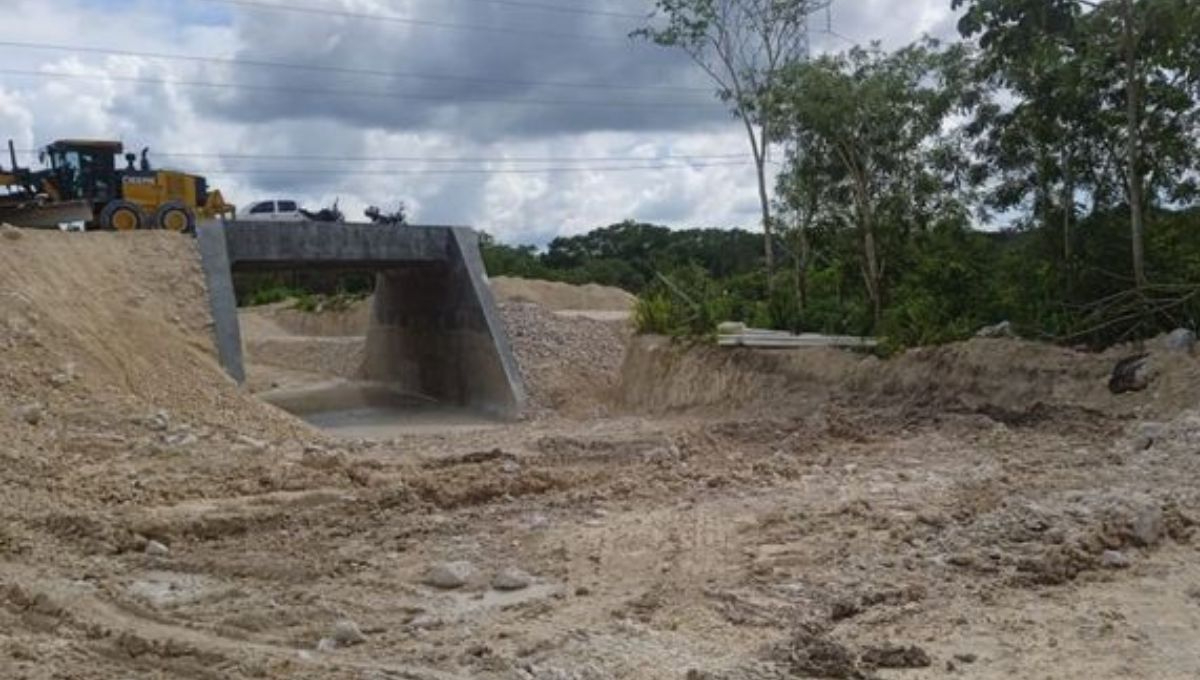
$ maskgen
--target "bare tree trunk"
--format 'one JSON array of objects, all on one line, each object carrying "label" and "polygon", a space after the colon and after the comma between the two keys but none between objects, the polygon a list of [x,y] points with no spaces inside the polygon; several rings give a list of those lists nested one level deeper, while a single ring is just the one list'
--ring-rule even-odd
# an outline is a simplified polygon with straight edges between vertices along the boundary
[{"label": "bare tree trunk", "polygon": [[802,312],[807,309],[808,303],[807,277],[810,264],[810,252],[811,248],[807,233],[807,225],[802,224],[799,229],[799,259],[797,265],[797,290],[800,308]]},{"label": "bare tree trunk", "polygon": [[874,326],[877,330],[882,320],[882,297],[880,269],[878,260],[877,245],[873,228],[868,224],[864,229],[865,276],[873,313]]},{"label": "bare tree trunk", "polygon": [[1062,228],[1063,244],[1063,261],[1069,265],[1073,254],[1072,250],[1071,227],[1075,205],[1074,197],[1075,191],[1073,172],[1071,166],[1073,155],[1068,152],[1064,161],[1063,224]]},{"label": "bare tree trunk", "polygon": [[765,156],[756,159],[756,167],[764,233],[764,251],[768,281],[768,291],[773,290],[774,257],[773,238],[773,227],[771,219],[770,202],[766,183]]},{"label": "bare tree trunk", "polygon": [[1124,18],[1124,39],[1127,86],[1127,150],[1128,184],[1131,218],[1132,253],[1135,285],[1139,291],[1147,286],[1144,257],[1144,190],[1141,171],[1139,117],[1140,93],[1135,38],[1133,0],[1123,0]]},{"label": "bare tree trunk", "polygon": [[767,141],[764,127],[761,134],[756,135],[753,123],[747,115],[743,114],[742,119],[745,125],[751,144],[756,170],[764,234],[764,250],[767,278],[767,287],[768,293],[773,291],[774,258],[773,239],[773,226],[771,220],[770,202],[767,187],[765,166],[767,150]]}]

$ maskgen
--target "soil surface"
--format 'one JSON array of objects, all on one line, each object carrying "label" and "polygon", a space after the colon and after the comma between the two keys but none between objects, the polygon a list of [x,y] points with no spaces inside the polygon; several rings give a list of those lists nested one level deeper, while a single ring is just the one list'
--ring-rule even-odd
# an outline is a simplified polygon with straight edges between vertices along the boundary
[{"label": "soil surface", "polygon": [[1155,377],[1145,391],[1113,397],[1104,382],[1121,350],[1097,356],[1011,340],[974,341],[880,361],[847,353],[723,351],[628,336],[622,327],[522,306],[505,312],[523,368],[550,395],[524,423],[417,431],[382,440],[334,438],[266,404],[224,379],[213,356],[194,245],[176,234],[20,234],[0,240],[0,630],[0,678],[451,680],[871,678],[1193,678],[1200,674],[1200,563],[1193,537],[1200,512],[1200,381],[1196,357],[1150,347]]}]

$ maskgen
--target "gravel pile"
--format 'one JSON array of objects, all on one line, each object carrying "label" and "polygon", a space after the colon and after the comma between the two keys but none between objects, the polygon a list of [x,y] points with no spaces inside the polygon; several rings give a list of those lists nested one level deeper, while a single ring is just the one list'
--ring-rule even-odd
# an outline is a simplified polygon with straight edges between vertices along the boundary
[{"label": "gravel pile", "polygon": [[513,350],[524,377],[529,397],[530,411],[535,415],[544,415],[548,412],[574,416],[591,416],[606,413],[613,399],[629,337],[627,323],[600,321],[587,318],[561,316],[537,304],[522,302],[504,302],[499,305]]}]

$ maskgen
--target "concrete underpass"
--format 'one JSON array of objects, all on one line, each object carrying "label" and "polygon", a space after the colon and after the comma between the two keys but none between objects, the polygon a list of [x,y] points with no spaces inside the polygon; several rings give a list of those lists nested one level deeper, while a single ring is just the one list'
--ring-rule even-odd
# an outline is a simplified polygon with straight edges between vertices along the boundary
[{"label": "concrete underpass", "polygon": [[374,272],[376,281],[359,380],[373,389],[351,393],[341,388],[323,396],[326,401],[349,403],[355,399],[430,402],[468,409],[487,416],[510,419],[519,416],[525,403],[525,389],[484,273],[475,232],[468,228],[429,226],[387,227],[363,224],[229,222],[206,224],[198,228],[198,240],[210,299],[220,360],[227,373],[241,384],[247,377],[233,281],[234,273],[333,268]]}]

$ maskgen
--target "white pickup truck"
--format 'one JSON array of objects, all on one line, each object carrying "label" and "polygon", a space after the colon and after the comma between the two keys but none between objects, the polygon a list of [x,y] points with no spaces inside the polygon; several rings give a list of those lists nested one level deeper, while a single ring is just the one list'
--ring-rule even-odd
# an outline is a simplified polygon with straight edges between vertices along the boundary
[{"label": "white pickup truck", "polygon": [[241,214],[246,215],[245,219],[256,221],[283,222],[305,222],[309,219],[302,213],[298,202],[291,200],[264,200],[252,204]]}]

